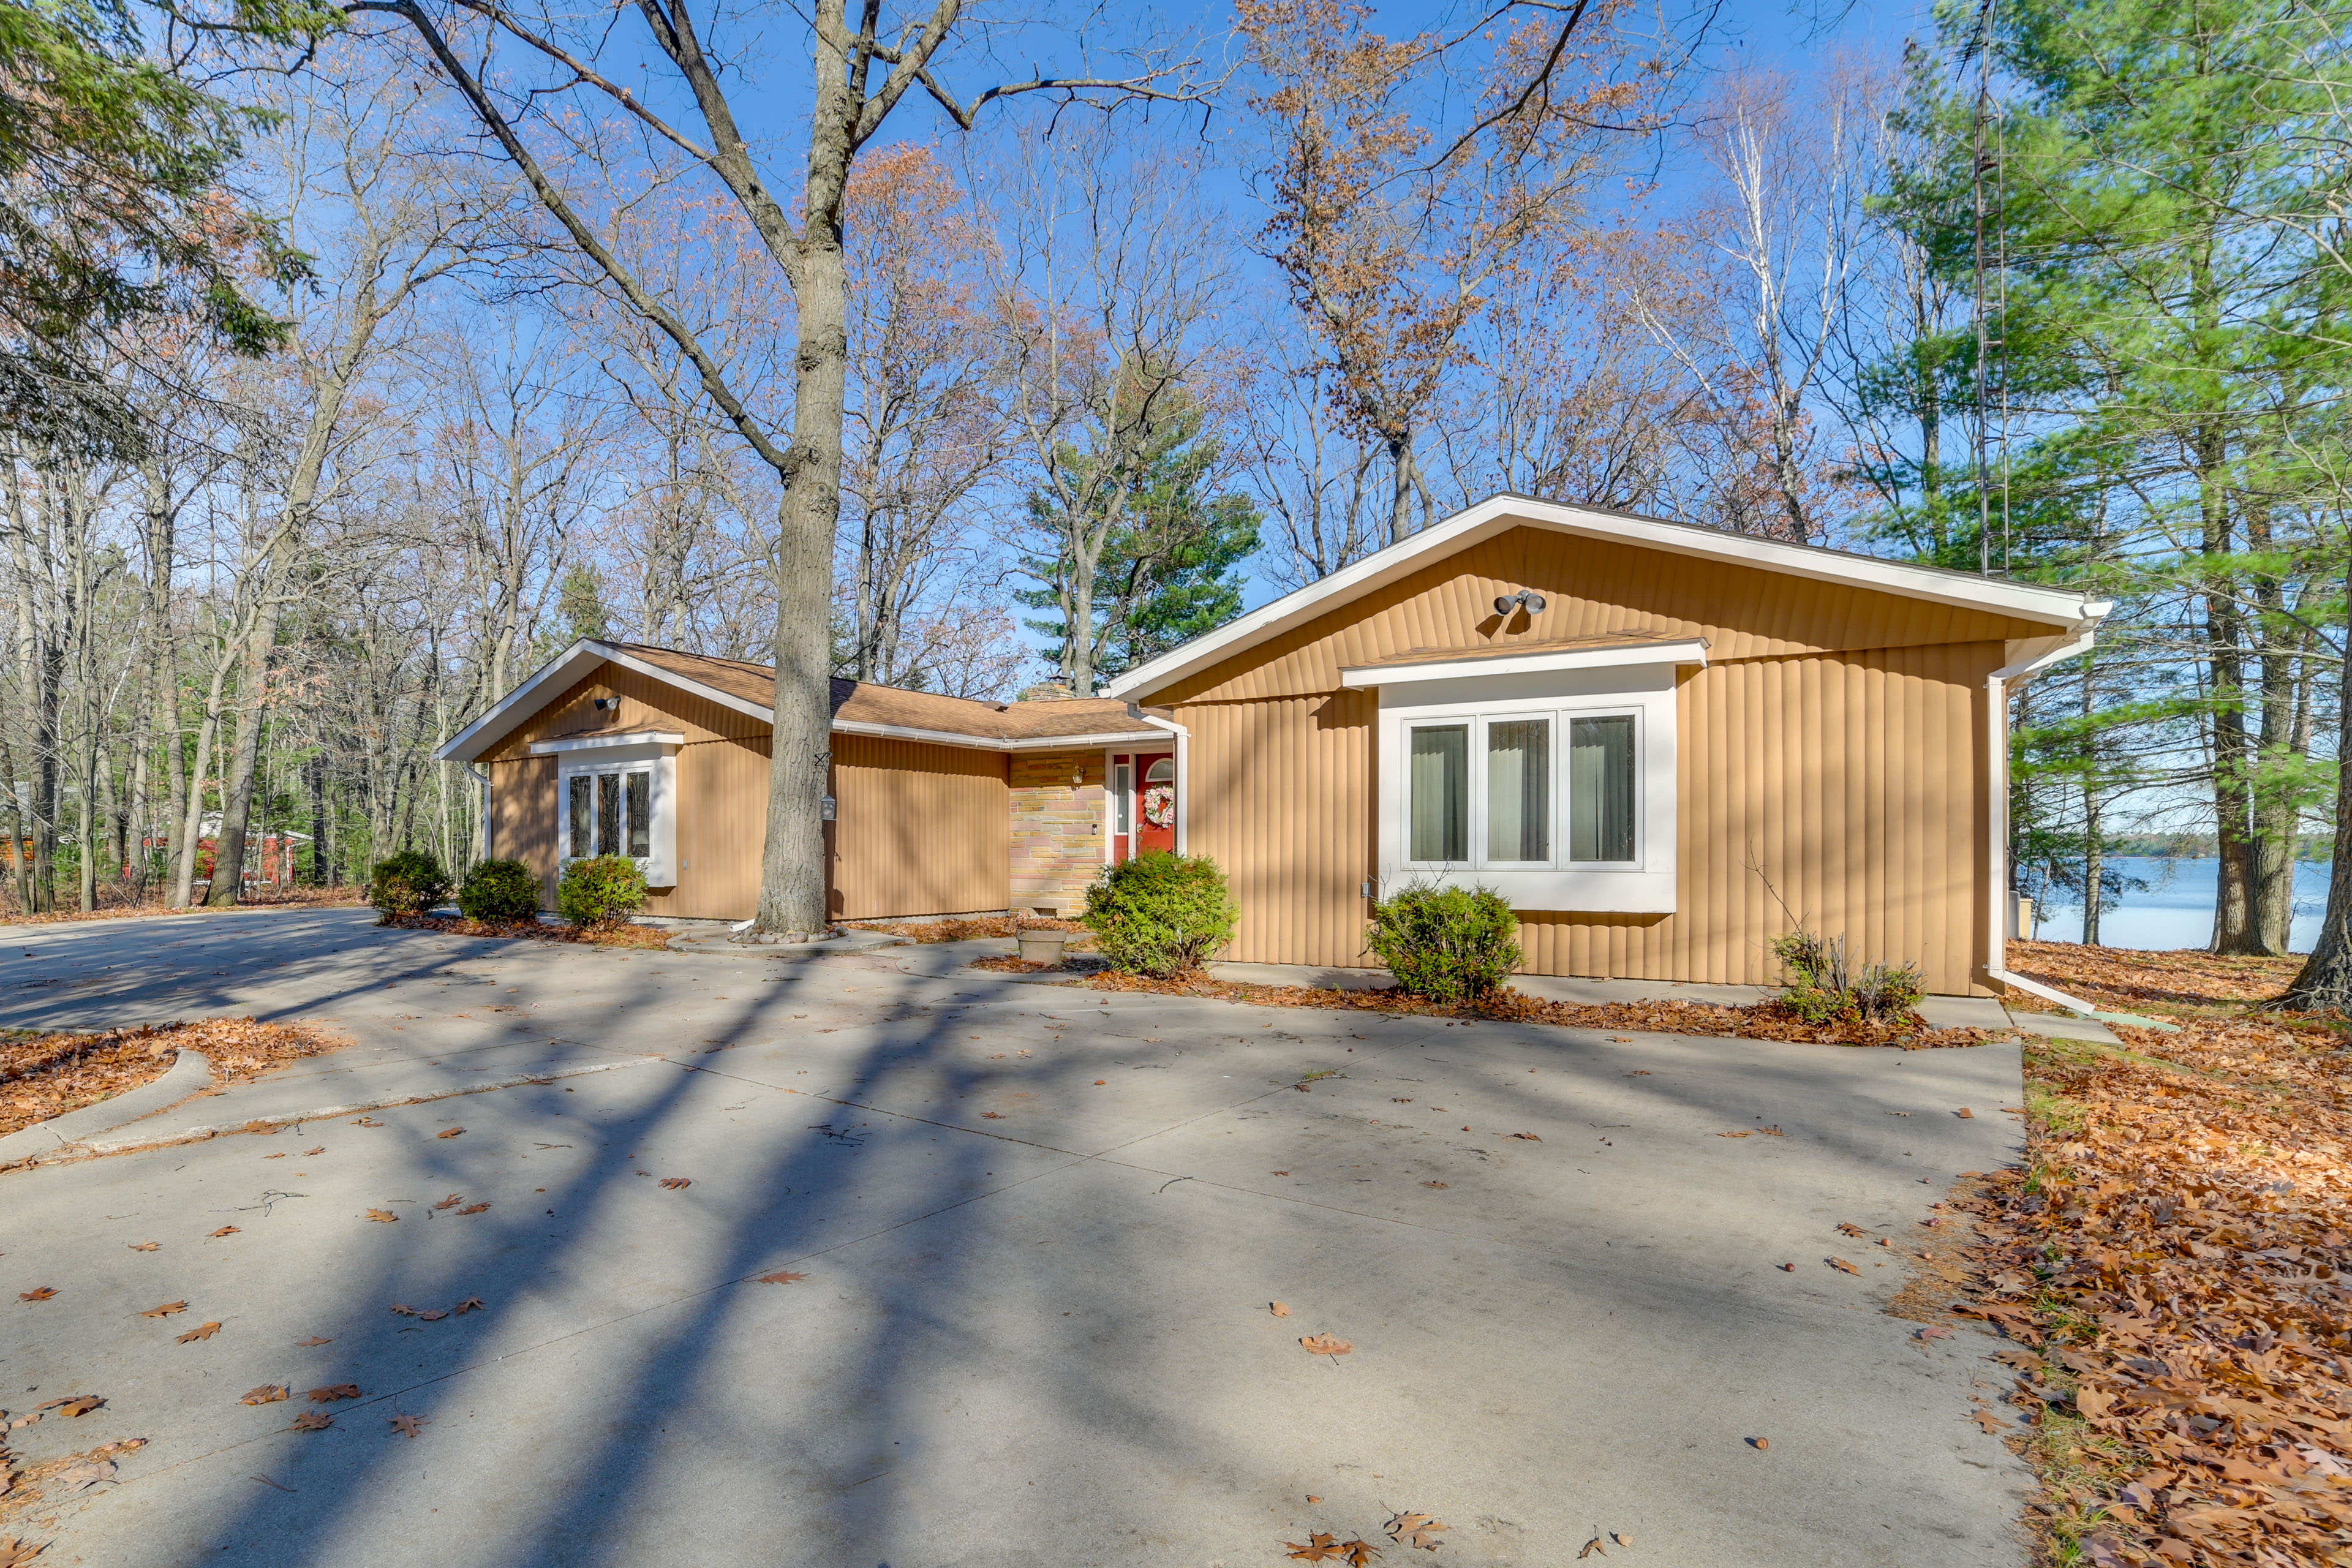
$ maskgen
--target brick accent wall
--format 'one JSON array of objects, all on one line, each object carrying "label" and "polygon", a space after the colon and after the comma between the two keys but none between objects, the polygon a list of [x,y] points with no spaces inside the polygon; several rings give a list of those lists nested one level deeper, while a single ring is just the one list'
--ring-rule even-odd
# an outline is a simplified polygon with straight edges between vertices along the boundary
[{"label": "brick accent wall", "polygon": [[1101,751],[1013,753],[1010,765],[1012,848],[1011,883],[1013,909],[1023,912],[1050,903],[1063,918],[1073,918],[1083,909],[1085,887],[1098,874],[1105,861],[1105,757]]}]

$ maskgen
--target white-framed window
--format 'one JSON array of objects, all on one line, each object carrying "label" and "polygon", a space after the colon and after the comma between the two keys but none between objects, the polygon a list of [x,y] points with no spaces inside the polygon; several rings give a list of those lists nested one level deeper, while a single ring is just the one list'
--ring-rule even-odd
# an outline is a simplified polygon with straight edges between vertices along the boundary
[{"label": "white-framed window", "polygon": [[532,752],[556,756],[557,852],[563,862],[603,854],[635,859],[652,888],[669,888],[677,885],[677,753],[685,738],[678,734],[637,732],[535,742]]},{"label": "white-framed window", "polygon": [[1424,869],[1488,868],[1534,870],[1584,865],[1639,869],[1642,862],[1642,710],[1573,709],[1433,716],[1405,721],[1406,866]]},{"label": "white-framed window", "polygon": [[608,766],[574,768],[564,773],[563,852],[565,859],[598,856],[621,856],[643,860],[650,858],[654,773],[650,765],[613,764]]},{"label": "white-framed window", "polygon": [[1382,896],[1413,881],[1493,888],[1520,909],[1643,913],[1674,908],[1675,770],[1674,670],[1667,666],[1419,682],[1382,688],[1379,831]]}]

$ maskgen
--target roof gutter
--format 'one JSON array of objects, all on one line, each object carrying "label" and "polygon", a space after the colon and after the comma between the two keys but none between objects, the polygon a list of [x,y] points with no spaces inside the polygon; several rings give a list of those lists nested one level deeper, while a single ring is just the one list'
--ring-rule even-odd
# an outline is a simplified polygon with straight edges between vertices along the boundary
[{"label": "roof gutter", "polygon": [[2098,1012],[2093,1004],[2005,969],[2005,947],[2014,899],[2008,879],[2009,800],[2007,707],[2009,688],[2064,659],[2084,653],[2094,646],[2098,616],[2077,622],[2073,637],[2053,649],[1991,672],[1986,679],[1990,829],[1988,845],[1987,977],[2000,984],[2013,987],[2086,1017]]}]

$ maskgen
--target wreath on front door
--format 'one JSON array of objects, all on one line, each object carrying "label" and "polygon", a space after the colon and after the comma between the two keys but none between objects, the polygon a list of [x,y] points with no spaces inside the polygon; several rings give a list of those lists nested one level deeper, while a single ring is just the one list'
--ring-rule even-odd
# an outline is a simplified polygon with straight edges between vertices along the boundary
[{"label": "wreath on front door", "polygon": [[1142,809],[1145,822],[1157,828],[1167,828],[1172,826],[1174,790],[1172,785],[1162,784],[1149,786],[1144,793]]}]

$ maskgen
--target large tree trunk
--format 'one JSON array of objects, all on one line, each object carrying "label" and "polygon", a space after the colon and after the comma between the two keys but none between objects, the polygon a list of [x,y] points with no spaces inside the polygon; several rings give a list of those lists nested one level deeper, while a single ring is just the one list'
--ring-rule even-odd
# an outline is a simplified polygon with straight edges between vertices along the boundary
[{"label": "large tree trunk", "polygon": [[239,682],[240,699],[237,728],[223,788],[221,827],[215,848],[215,873],[205,902],[212,907],[231,906],[239,900],[262,737],[268,716],[268,686],[279,614],[277,595],[265,585],[266,602],[261,605],[248,637]]},{"label": "large tree trunk", "polygon": [[[800,339],[794,404],[793,476],[782,500],[776,557],[778,606],[770,785],[758,929],[793,942],[823,931],[829,926],[827,862],[821,802],[830,784],[830,584],[834,531],[838,520],[846,383],[846,279],[836,211],[812,210],[804,232],[797,297]],[[839,72],[828,51],[820,50],[820,113],[813,158],[837,157],[845,174],[848,162],[847,126],[827,123],[822,107],[846,89],[824,79]]]},{"label": "large tree trunk", "polygon": [[[2290,989],[2273,1005],[2284,1008],[2352,1012],[2352,766],[2338,766],[2332,866],[2326,906],[2315,948]],[[2347,604],[2345,658],[2339,665],[2337,756],[2352,758],[2352,604]]]}]

